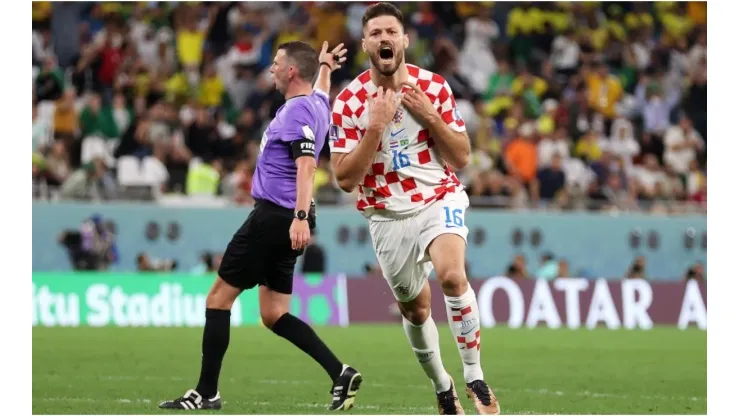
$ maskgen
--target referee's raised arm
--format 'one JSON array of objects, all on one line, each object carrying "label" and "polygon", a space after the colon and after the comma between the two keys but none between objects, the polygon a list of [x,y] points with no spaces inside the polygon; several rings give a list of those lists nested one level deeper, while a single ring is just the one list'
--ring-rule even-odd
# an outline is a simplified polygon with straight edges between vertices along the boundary
[{"label": "referee's raised arm", "polygon": [[[311,208],[314,176],[317,164],[316,159],[316,135],[310,126],[301,126],[303,137],[292,142],[292,154],[297,168],[296,179],[295,219],[290,229],[291,246],[295,250],[302,250],[307,246],[310,238],[310,230],[308,222],[313,219],[308,217],[312,215]],[[340,67],[346,59],[345,55],[347,51],[342,44],[337,45],[330,53],[328,49],[328,42],[324,41],[318,57],[319,65],[317,77],[313,88],[315,92],[325,94],[325,98],[327,121],[329,117],[329,103],[328,98],[331,85],[331,73]]]}]

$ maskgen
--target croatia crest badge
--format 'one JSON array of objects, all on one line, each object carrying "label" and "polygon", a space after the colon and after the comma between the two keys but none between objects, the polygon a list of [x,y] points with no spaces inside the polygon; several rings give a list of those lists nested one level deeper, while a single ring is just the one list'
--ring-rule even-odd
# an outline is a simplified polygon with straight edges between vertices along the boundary
[{"label": "croatia crest badge", "polygon": [[397,126],[401,124],[403,120],[404,112],[403,108],[398,108],[394,115],[392,120],[395,125]]}]

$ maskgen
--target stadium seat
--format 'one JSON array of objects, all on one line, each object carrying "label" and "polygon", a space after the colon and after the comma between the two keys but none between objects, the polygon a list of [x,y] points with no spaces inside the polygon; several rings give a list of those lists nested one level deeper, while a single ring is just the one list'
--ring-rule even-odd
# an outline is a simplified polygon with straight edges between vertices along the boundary
[{"label": "stadium seat", "polygon": [[88,136],[82,140],[81,159],[82,163],[88,163],[97,158],[103,158],[107,166],[115,166],[116,163],[112,153],[104,138],[97,136]]},{"label": "stadium seat", "polygon": [[141,170],[141,165],[137,157],[130,156],[123,156],[118,159],[117,172],[118,181],[121,186],[141,186],[146,184]]},{"label": "stadium seat", "polygon": [[161,161],[154,157],[149,156],[143,159],[141,163],[141,172],[143,181],[146,185],[150,185],[159,188],[169,180],[169,174],[167,169]]}]

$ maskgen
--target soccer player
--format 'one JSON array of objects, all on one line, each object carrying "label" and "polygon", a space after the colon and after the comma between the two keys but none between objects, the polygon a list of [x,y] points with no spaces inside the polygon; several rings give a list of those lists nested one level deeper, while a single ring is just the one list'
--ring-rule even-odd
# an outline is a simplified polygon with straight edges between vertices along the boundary
[{"label": "soccer player", "polygon": [[445,369],[440,356],[439,334],[430,314],[431,295],[428,278],[433,266],[444,293],[448,319],[463,362],[466,391],[479,414],[497,414],[501,411],[496,397],[484,380],[480,362],[480,324],[476,296],[467,281],[464,268],[467,231],[463,217],[470,202],[451,168],[460,169],[468,163],[470,144],[449,85],[441,76],[405,62],[404,51],[409,45],[409,37],[404,33],[402,13],[390,3],[378,3],[368,8],[363,17],[363,50],[369,54],[371,66],[341,91],[334,103],[330,136],[332,161],[340,187],[347,192],[358,189],[357,207],[369,221],[369,227],[375,252],[384,276],[392,289],[403,317],[403,327],[416,357],[436,389],[439,414],[463,414],[453,381]]},{"label": "soccer player", "polygon": [[[346,59],[342,43],[329,53],[326,41],[319,55],[306,42],[294,41],[280,45],[270,70],[277,88],[285,97],[286,102],[279,110],[262,137],[252,193],[256,202],[253,210],[228,244],[216,279],[206,299],[206,321],[203,335],[201,372],[197,387],[186,392],[182,397],[161,403],[159,408],[192,410],[221,408],[218,380],[223,359],[229,343],[231,307],[240,293],[259,285],[259,306],[263,323],[277,335],[286,339],[302,350],[322,366],[334,383],[330,393],[334,396],[328,410],[347,410],[352,407],[362,379],[360,373],[340,361],[305,322],[289,313],[295,263],[309,241],[310,231],[316,224],[312,200],[313,179],[319,153],[329,130],[330,114],[329,93],[331,72],[339,68]],[[318,77],[314,87],[310,84],[318,70]]]}]

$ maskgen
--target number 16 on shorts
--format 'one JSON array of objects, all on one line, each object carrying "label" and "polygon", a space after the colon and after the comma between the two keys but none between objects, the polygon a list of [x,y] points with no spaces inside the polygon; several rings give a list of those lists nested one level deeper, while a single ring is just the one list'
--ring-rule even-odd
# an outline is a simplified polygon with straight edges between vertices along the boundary
[{"label": "number 16 on shorts", "polygon": [[449,206],[444,206],[443,211],[444,219],[446,228],[462,228],[464,225],[464,211],[462,208],[458,208]]}]

